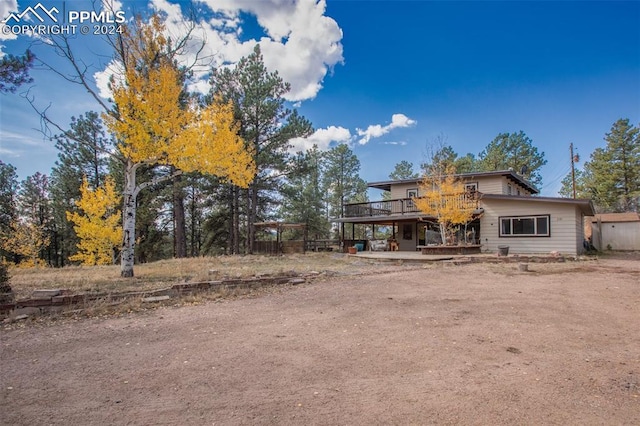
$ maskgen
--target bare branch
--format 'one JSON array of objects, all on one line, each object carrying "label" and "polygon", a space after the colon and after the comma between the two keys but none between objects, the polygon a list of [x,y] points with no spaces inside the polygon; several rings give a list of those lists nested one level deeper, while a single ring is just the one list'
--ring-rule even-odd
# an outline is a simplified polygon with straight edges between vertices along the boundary
[{"label": "bare branch", "polygon": [[[41,109],[35,105],[34,97],[29,95],[28,91],[22,95],[38,115],[40,119],[41,128],[36,130],[43,134],[46,139],[52,140],[56,137],[64,137],[75,141],[89,147],[94,148],[103,153],[121,162],[125,161],[123,157],[119,153],[104,149],[96,146],[90,142],[78,137],[72,132],[64,128],[50,118],[47,114],[48,109],[51,107],[51,102],[46,108]],[[52,127],[58,130],[61,134],[57,135],[52,131]]]},{"label": "bare branch", "polygon": [[87,75],[90,71],[89,67],[81,60],[75,58],[68,36],[51,37],[49,40],[56,54],[64,59],[74,70],[74,74],[69,74],[65,73],[60,69],[37,57],[38,63],[47,70],[53,72],[67,81],[74,84],[81,85],[107,113],[112,109],[108,104],[97,92],[94,88],[91,83],[90,77]]},{"label": "bare branch", "polygon": [[168,175],[156,177],[149,181],[138,184],[132,194],[135,200],[140,191],[146,188],[160,183],[166,181],[170,180],[184,173],[180,170],[176,170],[176,171]]}]

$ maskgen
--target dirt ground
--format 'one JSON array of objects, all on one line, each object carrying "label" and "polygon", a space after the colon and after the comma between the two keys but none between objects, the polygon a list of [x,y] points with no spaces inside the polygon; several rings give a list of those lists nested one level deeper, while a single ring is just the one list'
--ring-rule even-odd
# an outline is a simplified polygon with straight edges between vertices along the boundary
[{"label": "dirt ground", "polygon": [[192,306],[167,307],[117,318],[60,321],[1,330],[0,425],[64,425],[162,425],[189,424],[217,425],[488,424],[640,424],[640,260],[631,258],[560,264],[529,264],[529,272],[519,272],[517,264],[452,266],[443,264],[406,268],[398,265],[397,272],[381,272],[373,264],[369,275],[339,277],[266,292],[256,296]]}]

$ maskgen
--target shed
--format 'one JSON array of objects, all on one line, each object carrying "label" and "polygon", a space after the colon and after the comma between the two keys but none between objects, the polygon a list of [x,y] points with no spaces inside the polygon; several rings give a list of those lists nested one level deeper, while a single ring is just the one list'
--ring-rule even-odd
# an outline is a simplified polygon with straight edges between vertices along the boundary
[{"label": "shed", "polygon": [[608,249],[622,251],[640,251],[640,214],[635,212],[627,212],[625,213],[610,213],[598,214],[593,217],[587,218],[585,225],[585,234],[586,238],[591,240],[592,245],[598,250],[602,251]]}]

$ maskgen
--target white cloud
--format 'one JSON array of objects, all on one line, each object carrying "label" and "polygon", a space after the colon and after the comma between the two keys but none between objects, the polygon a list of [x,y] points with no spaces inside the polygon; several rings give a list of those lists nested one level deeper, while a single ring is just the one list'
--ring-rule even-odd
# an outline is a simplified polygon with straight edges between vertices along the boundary
[{"label": "white cloud", "polygon": [[372,138],[376,138],[388,133],[395,128],[401,128],[413,126],[417,123],[415,120],[409,118],[403,114],[393,114],[392,117],[391,123],[385,126],[378,124],[368,126],[366,130],[358,128],[356,129],[357,135],[362,137],[357,142],[361,145],[366,145]]},{"label": "white cloud", "polygon": [[382,142],[383,145],[390,145],[403,146],[407,145],[407,142],[405,141],[389,141],[385,142]]},{"label": "white cloud", "polygon": [[112,60],[107,66],[104,71],[96,72],[94,75],[94,77],[98,91],[101,97],[108,99],[112,97],[112,93],[109,87],[110,80],[113,76],[114,81],[117,83],[122,81],[124,74],[122,63],[118,61]]},{"label": "white cloud", "polygon": [[[265,65],[270,72],[278,71],[283,80],[291,84],[291,91],[284,96],[289,101],[299,101],[314,98],[322,87],[324,77],[338,64],[343,62],[341,39],[342,31],[334,19],[324,15],[326,8],[325,0],[203,0],[197,5],[209,7],[214,15],[207,21],[201,20],[197,35],[199,39],[193,39],[181,61],[188,64],[194,63],[197,55],[203,59],[194,68],[196,78],[206,81],[212,65],[218,67],[237,63],[241,58],[250,54],[256,43],[260,43]],[[152,8],[167,15],[167,32],[173,35],[173,40],[186,32],[185,17],[179,5],[166,0],[151,0]],[[258,40],[241,41],[242,27],[240,11],[254,15],[266,35]],[[196,87],[204,86],[196,83]]]},{"label": "white cloud", "polygon": [[[4,40],[9,40],[16,39],[17,35],[12,34],[9,30],[7,35],[2,30],[5,25],[1,21],[7,18],[10,13],[19,11],[18,10],[17,0],[3,0],[0,3],[0,42]],[[4,46],[0,44],[0,58],[4,57],[4,52],[1,50]]]},{"label": "white cloud", "polygon": [[294,138],[289,141],[292,146],[289,152],[303,152],[313,147],[313,145],[317,145],[318,149],[323,151],[328,150],[333,142],[338,143],[349,143],[352,138],[351,132],[347,129],[343,127],[331,126],[325,129],[317,129],[313,134],[306,138]]}]

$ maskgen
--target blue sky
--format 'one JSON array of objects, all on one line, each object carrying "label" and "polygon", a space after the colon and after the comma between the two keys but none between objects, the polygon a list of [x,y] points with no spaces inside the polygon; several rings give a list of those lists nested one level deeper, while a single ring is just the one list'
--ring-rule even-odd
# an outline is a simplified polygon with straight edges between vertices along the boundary
[{"label": "blue sky", "polygon": [[[479,154],[498,133],[524,131],[549,161],[542,171],[542,195],[556,196],[560,181],[570,169],[569,143],[573,143],[584,162],[595,148],[604,146],[603,137],[618,118],[629,118],[634,125],[640,124],[640,1],[491,2],[373,1],[280,1],[221,0],[197,4],[217,64],[233,63],[250,51],[257,39],[261,41],[267,67],[277,70],[293,84],[290,99],[318,130],[310,140],[295,142],[301,148],[314,142],[325,148],[338,143],[348,143],[361,161],[361,176],[368,181],[386,180],[396,163],[405,159],[417,165],[424,160],[427,145],[442,135],[458,154]],[[52,144],[32,128],[39,128],[39,119],[21,95],[0,95],[0,158],[16,166],[21,179],[37,171],[48,174],[57,154]],[[31,92],[42,107],[51,104],[50,111],[65,125],[71,117],[99,107],[81,90],[45,71],[35,71]],[[79,36],[76,41],[83,56],[99,73],[109,63],[103,44],[93,37]],[[20,54],[32,40],[24,34],[11,39],[0,39],[3,53]],[[152,5],[178,23],[184,11],[174,1],[152,0]],[[148,4],[142,1],[116,2],[113,8],[125,10],[128,17]],[[66,1],[66,10],[84,7],[88,2]],[[50,58],[43,46],[33,46],[35,54]],[[18,1],[19,11],[38,2]],[[40,1],[47,6],[62,3]]]}]

